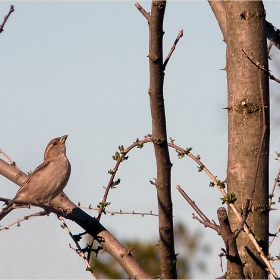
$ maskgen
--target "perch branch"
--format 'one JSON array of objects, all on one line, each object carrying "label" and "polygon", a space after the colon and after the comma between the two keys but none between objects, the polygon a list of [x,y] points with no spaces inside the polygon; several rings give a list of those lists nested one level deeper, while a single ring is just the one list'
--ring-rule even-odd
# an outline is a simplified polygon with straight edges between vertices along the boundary
[{"label": "perch branch", "polygon": [[17,166],[15,162],[11,160],[11,158],[4,152],[2,152],[4,151],[0,149],[0,154],[1,154],[9,161],[11,165],[15,166],[19,171],[21,171]]},{"label": "perch branch", "polygon": [[[95,238],[100,244],[112,257],[116,259],[129,276],[130,278],[147,279],[152,277],[144,271],[133,257],[129,255],[124,258],[120,257],[120,253],[127,249],[116,239],[116,238],[93,217],[89,215],[81,209],[70,200],[65,193],[60,193],[56,198],[51,201],[51,205],[55,207],[55,209],[62,209],[59,214],[65,218],[74,221],[78,225],[83,228],[86,232]],[[0,174],[2,175],[19,186],[20,186],[29,178],[26,174],[18,171],[15,167],[0,159]]]}]

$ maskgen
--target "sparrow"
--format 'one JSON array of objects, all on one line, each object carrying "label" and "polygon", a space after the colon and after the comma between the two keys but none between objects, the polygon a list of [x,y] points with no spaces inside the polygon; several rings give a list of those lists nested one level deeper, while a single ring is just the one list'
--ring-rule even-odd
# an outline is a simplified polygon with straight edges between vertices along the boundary
[{"label": "sparrow", "polygon": [[[66,155],[66,151],[65,142],[68,136],[69,135],[64,135],[64,136],[56,138],[50,141],[45,150],[44,157],[44,162],[37,167],[22,185],[13,199],[13,204],[6,205],[0,212],[0,220],[4,218],[9,212],[16,208],[22,207],[22,203],[27,205],[31,203],[44,204],[49,204],[59,194],[63,191],[69,179],[71,171],[71,166]],[[17,201],[21,203],[21,205],[17,205]]]}]

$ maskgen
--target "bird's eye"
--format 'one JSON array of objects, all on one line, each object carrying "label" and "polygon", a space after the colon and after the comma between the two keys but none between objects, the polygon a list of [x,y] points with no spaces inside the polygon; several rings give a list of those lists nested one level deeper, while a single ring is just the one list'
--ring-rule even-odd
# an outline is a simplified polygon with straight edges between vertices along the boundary
[{"label": "bird's eye", "polygon": [[57,142],[53,142],[54,147],[56,144],[57,146]]}]

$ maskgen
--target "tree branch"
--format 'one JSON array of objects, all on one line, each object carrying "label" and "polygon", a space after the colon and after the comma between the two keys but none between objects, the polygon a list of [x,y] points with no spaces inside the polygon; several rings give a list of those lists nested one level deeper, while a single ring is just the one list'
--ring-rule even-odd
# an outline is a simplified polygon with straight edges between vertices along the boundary
[{"label": "tree branch", "polygon": [[99,212],[97,220],[100,221],[100,220],[102,213],[105,213],[105,209],[107,204],[107,199],[109,192],[113,185],[115,176],[121,163],[126,159],[128,158],[127,155],[132,149],[136,147],[138,148],[142,148],[144,144],[144,143],[151,142],[147,135],[144,140],[135,139],[137,140],[131,145],[128,148],[124,149],[123,146],[119,146],[120,153],[118,152],[117,151],[113,157],[116,161],[115,168],[114,166],[113,170],[109,170],[108,173],[112,175],[111,176],[107,185],[105,188],[105,192],[102,199],[101,203],[99,203],[99,207],[98,212]]},{"label": "tree branch", "polygon": [[271,80],[275,80],[278,83],[280,83],[280,80],[276,78],[273,74],[272,75],[268,69],[267,69],[257,61],[256,61],[247,54],[243,48],[242,51],[245,55],[255,66],[261,70],[266,74],[268,75]]},{"label": "tree branch", "polygon": [[225,253],[227,260],[231,263],[232,267],[232,273],[231,277],[234,279],[245,279],[245,277],[243,271],[243,265],[238,252],[236,241],[236,236],[231,230],[226,210],[224,207],[220,207],[217,211],[217,215],[220,223],[220,233],[223,239],[224,243],[226,247],[226,251]]},{"label": "tree branch", "polygon": [[190,199],[190,198],[178,184],[176,187],[177,189],[190,205],[198,214],[202,220],[201,220],[193,214],[193,218],[197,220],[201,223],[206,227],[209,227],[213,229],[219,233],[219,228],[215,223],[211,223],[209,219],[207,217],[200,209],[193,200]]},{"label": "tree branch", "polygon": [[159,222],[159,243],[160,255],[161,277],[167,279],[173,279],[177,278],[176,263],[176,258],[174,244],[173,221],[173,209],[171,195],[171,169],[172,165],[170,159],[167,138],[165,108],[163,94],[164,71],[163,70],[163,48],[162,44],[163,36],[163,23],[166,5],[166,1],[152,1],[151,10],[151,16],[149,20],[149,51],[150,81],[149,93],[152,124],[152,134],[151,139],[153,143],[156,161],[157,173],[157,178],[155,183],[157,191]]},{"label": "tree branch", "polygon": [[[89,262],[80,246],[79,242],[78,241],[72,233],[66,223],[64,219],[60,216],[58,216],[58,218],[61,222],[62,224],[62,228],[66,230],[71,238],[74,242],[76,245],[77,249],[75,251],[79,256],[83,258],[85,262],[87,267],[87,271],[91,271],[90,272],[94,279],[97,279],[94,272],[89,263]],[[70,243],[69,246],[71,246]]]},{"label": "tree branch", "polygon": [[226,43],[227,35],[227,26],[226,13],[225,9],[224,2],[223,0],[219,1],[216,1],[208,0],[208,2],[217,20],[225,41]]},{"label": "tree branch", "polygon": [[[85,230],[85,231],[96,239],[104,249],[116,259],[130,277],[131,278],[138,278],[140,279],[151,278],[140,266],[131,254],[123,255],[127,250],[113,235],[96,220],[96,218],[92,217],[82,210],[69,199],[65,193],[61,193],[51,202],[51,206],[56,208],[59,215],[65,218],[73,221]],[[25,173],[19,171],[13,166],[0,159],[0,174],[18,185],[21,186],[28,177]]]},{"label": "tree branch", "polygon": [[1,34],[4,30],[4,28],[5,24],[12,12],[14,12],[14,6],[12,5],[11,4],[10,9],[7,15],[5,16],[3,21],[1,25],[0,26],[0,32]]},{"label": "tree branch", "polygon": [[135,4],[135,5],[137,8],[147,20],[149,24],[149,22],[151,17],[149,13],[147,12],[146,11],[137,1]]},{"label": "tree branch", "polygon": [[168,63],[170,58],[174,51],[178,42],[179,42],[180,38],[183,37],[183,29],[181,29],[178,33],[178,34],[171,48],[169,53],[164,62],[163,67],[163,71],[165,71],[165,69]]}]

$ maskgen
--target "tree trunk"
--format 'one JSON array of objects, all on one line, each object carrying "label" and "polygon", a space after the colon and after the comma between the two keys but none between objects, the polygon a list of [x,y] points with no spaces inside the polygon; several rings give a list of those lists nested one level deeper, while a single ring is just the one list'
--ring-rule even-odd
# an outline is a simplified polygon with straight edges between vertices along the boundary
[{"label": "tree trunk", "polygon": [[[268,59],[265,26],[265,12],[262,2],[250,1],[230,1],[225,3],[227,24],[227,43],[226,66],[228,86],[228,164],[227,175],[228,195],[233,193],[237,199],[234,203],[238,210],[243,211],[247,200],[252,196],[252,206],[248,216],[246,222],[259,244],[263,249],[265,256],[268,252],[268,234],[269,216],[268,205],[269,137],[269,87],[267,75],[249,60],[245,53],[254,61],[268,69]],[[244,273],[246,278],[258,279],[267,278],[268,274],[256,250],[244,232],[241,232],[237,239],[238,250],[244,267]],[[239,227],[239,220],[229,207],[229,218],[231,227],[233,231]],[[231,278],[231,265],[228,261],[228,269],[227,278]],[[255,190],[252,189],[255,184]]]}]

